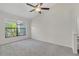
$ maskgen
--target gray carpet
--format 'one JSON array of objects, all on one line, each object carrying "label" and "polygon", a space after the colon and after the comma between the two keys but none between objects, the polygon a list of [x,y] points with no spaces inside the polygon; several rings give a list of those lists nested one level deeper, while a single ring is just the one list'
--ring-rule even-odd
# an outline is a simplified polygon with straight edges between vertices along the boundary
[{"label": "gray carpet", "polygon": [[8,44],[1,46],[0,47],[0,56],[75,56],[75,54],[73,54],[72,49],[67,47],[55,45],[56,44],[52,44],[44,42],[43,42],[36,40],[31,39],[27,39],[27,40],[20,41]]}]

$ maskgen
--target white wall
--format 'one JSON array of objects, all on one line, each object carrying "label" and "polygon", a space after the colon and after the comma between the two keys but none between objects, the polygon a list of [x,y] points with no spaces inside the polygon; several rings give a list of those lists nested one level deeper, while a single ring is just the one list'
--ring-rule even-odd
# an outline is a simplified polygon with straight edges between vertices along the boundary
[{"label": "white wall", "polygon": [[77,53],[77,47],[79,46],[78,43],[77,39],[77,35],[79,35],[79,4],[74,4],[74,19],[72,33],[73,31],[73,38],[72,42],[73,46],[73,52],[76,53]]},{"label": "white wall", "polygon": [[[22,40],[25,39],[30,38],[30,25],[29,27],[30,23],[29,24],[30,21],[28,19],[24,18],[14,15],[1,11],[0,12],[0,45],[3,44],[13,42],[18,40]],[[5,38],[5,26],[4,26],[6,21],[8,20],[9,22],[9,20],[12,21],[10,20],[15,21],[20,20],[24,22],[26,26],[27,30],[25,31],[27,31],[26,36],[21,36],[9,38]]]},{"label": "white wall", "polygon": [[77,34],[79,34],[79,4],[75,4],[75,11],[76,23],[76,27],[77,25],[76,30]]},{"label": "white wall", "polygon": [[40,15],[36,18],[35,17],[32,21],[32,25],[31,23],[32,27],[31,25],[32,31],[32,38],[34,39],[43,41],[52,43],[64,46],[71,47],[72,47],[72,26],[73,28],[72,23],[73,25],[72,17],[73,19],[72,12],[74,12],[70,10],[72,10],[72,6],[69,4],[57,4],[51,8],[50,11],[45,11],[47,12]]}]

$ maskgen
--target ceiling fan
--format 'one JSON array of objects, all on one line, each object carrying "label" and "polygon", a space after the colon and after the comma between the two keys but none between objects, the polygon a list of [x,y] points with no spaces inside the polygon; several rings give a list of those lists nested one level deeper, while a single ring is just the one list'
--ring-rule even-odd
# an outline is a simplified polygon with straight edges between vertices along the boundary
[{"label": "ceiling fan", "polygon": [[32,4],[27,3],[25,4],[34,8],[29,12],[31,12],[36,11],[41,14],[41,11],[44,10],[49,10],[51,8],[41,7],[43,4],[44,3],[37,3],[36,5],[32,5]]}]

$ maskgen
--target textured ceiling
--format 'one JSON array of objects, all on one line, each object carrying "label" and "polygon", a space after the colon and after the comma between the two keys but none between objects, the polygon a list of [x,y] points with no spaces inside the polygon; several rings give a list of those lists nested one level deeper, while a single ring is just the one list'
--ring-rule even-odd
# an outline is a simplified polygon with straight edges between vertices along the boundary
[{"label": "textured ceiling", "polygon": [[[30,19],[38,15],[41,15],[39,13],[35,12],[28,12],[33,9],[31,8],[33,7],[28,6],[24,3],[0,3],[0,10],[7,12],[11,14],[17,15],[18,16],[25,17],[29,19]],[[49,7],[49,8],[53,6],[55,4],[49,3],[44,3],[43,6],[45,7]],[[36,5],[34,3],[31,4]],[[46,12],[45,10],[44,12]]]}]

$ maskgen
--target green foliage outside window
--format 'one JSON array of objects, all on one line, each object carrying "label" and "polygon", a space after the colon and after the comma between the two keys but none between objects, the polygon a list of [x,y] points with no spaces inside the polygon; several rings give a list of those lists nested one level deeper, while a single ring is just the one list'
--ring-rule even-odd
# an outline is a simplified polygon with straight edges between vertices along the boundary
[{"label": "green foliage outside window", "polygon": [[15,22],[9,22],[5,23],[5,38],[14,37],[18,36],[22,36],[26,35],[26,29],[23,23],[19,24],[18,24]]}]

